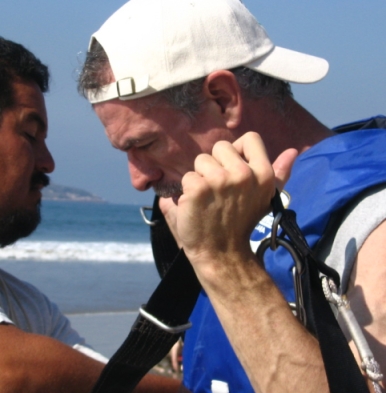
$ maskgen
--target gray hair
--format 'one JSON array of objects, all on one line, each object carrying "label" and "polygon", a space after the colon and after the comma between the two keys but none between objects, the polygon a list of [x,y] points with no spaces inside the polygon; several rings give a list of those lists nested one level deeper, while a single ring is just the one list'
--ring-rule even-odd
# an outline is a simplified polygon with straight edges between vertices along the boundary
[{"label": "gray hair", "polygon": [[[289,83],[262,74],[246,67],[238,67],[230,70],[235,76],[243,95],[247,99],[259,99],[265,97],[272,97],[275,101],[277,108],[282,108],[286,97],[292,96],[291,88]],[[87,90],[92,89],[97,91],[103,86],[111,82],[110,66],[108,58],[102,46],[95,40],[93,46],[88,53],[82,70],[79,76],[78,83],[78,90],[83,96],[87,97]],[[192,119],[199,113],[201,106],[205,99],[202,93],[202,89],[205,79],[205,77],[164,90],[154,96],[155,100],[153,104],[157,102],[159,98],[163,99],[172,107],[183,112]]]},{"label": "gray hair", "polygon": [[[286,97],[292,97],[291,87],[289,83],[262,74],[246,67],[239,67],[229,70],[234,74],[242,92],[243,98],[255,100],[265,97],[270,97],[274,98],[277,108],[282,108]],[[186,113],[189,117],[193,118],[199,113],[201,105],[204,101],[202,93],[202,89],[205,79],[205,77],[181,85],[170,88],[159,93],[171,106]]]},{"label": "gray hair", "polygon": [[104,86],[111,82],[111,77],[109,60],[105,51],[98,41],[94,41],[90,51],[87,52],[86,58],[82,68],[79,74],[77,87],[80,94],[87,98],[87,90],[94,90],[99,91]]}]

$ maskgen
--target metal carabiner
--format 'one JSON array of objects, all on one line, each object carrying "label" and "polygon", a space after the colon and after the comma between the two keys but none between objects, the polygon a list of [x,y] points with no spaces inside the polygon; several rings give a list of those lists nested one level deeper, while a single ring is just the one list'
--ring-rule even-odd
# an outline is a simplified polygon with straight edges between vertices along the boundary
[{"label": "metal carabiner", "polygon": [[304,305],[304,301],[301,280],[301,275],[302,275],[304,266],[297,252],[289,241],[277,236],[278,229],[282,216],[280,212],[275,218],[272,227],[272,236],[262,241],[256,252],[256,254],[263,267],[265,268],[264,259],[265,251],[269,248],[274,251],[280,246],[284,247],[289,252],[293,259],[295,264],[292,270],[296,303],[295,310],[296,308],[296,315],[301,322],[306,326],[306,315]]},{"label": "metal carabiner", "polygon": [[282,214],[283,213],[279,212],[274,219],[274,220],[272,224],[272,228],[270,240],[270,247],[272,251],[275,251],[277,248],[277,241],[276,243],[277,238],[277,234],[279,227],[280,222],[282,217]]}]

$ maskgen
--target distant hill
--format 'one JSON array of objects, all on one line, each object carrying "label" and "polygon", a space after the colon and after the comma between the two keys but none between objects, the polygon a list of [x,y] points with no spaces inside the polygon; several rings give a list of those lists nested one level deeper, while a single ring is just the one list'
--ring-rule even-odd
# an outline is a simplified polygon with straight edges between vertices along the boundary
[{"label": "distant hill", "polygon": [[105,200],[86,191],[81,189],[53,184],[51,184],[42,190],[42,200],[63,201],[87,202],[98,203],[106,203]]}]

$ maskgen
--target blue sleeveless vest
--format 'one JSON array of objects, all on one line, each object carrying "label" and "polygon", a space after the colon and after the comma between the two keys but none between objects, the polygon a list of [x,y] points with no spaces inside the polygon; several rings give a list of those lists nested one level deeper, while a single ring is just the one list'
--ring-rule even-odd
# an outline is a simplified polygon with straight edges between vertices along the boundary
[{"label": "blue sleeveless vest", "polygon": [[[374,185],[386,182],[386,130],[373,129],[349,132],[325,139],[299,156],[294,165],[291,177],[285,188],[291,197],[290,208],[296,211],[298,223],[311,247],[313,247],[323,234],[331,215],[363,190]],[[191,316],[192,328],[186,332],[183,357],[184,367],[184,385],[194,393],[211,393],[211,381],[216,380],[227,382],[230,393],[247,393],[253,390],[243,369],[228,341],[206,294],[202,291]],[[285,250],[279,250],[274,253],[266,251],[265,267],[289,302],[294,300],[291,270],[294,263]],[[257,235],[253,233],[252,238]]]}]

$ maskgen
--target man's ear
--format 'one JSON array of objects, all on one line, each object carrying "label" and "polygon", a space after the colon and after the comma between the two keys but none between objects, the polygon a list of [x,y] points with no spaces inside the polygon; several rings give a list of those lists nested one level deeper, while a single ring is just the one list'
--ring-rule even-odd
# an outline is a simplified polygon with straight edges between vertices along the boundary
[{"label": "man's ear", "polygon": [[238,127],[241,121],[242,115],[242,110],[243,102],[240,87],[233,73],[227,70],[219,70],[208,75],[205,80],[203,88],[203,92],[206,98],[210,100],[212,104],[211,106],[213,111],[217,112],[217,115],[222,116],[224,122],[229,130]]}]

